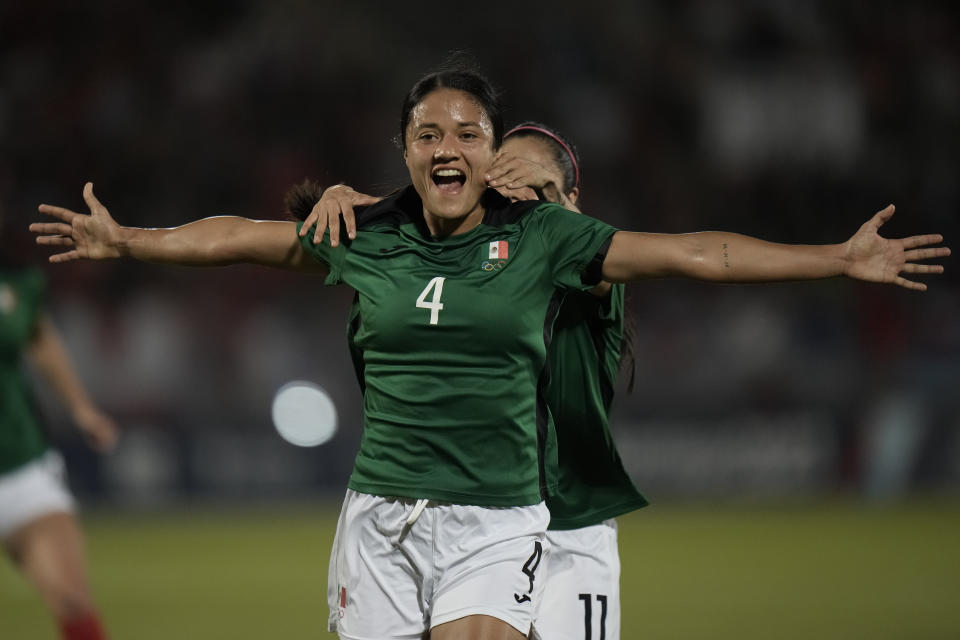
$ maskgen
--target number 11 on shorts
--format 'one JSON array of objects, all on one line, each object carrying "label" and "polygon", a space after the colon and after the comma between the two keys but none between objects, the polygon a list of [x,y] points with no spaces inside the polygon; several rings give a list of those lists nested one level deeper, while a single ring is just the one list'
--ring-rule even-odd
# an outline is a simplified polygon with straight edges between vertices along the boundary
[{"label": "number 11 on shorts", "polygon": [[[429,325],[437,325],[439,318],[439,312],[443,309],[443,305],[440,301],[445,277],[438,277],[433,278],[419,295],[416,302],[416,307],[419,308],[429,309],[431,312]],[[430,303],[425,300],[430,293],[432,289],[433,294]]]},{"label": "number 11 on shorts", "polygon": [[[592,617],[592,609],[591,596],[594,594],[585,593],[581,593],[578,598],[583,602],[584,612],[585,640],[592,640],[592,632],[593,626]],[[607,602],[607,596],[597,594],[596,599],[600,607],[599,632],[599,640],[605,640],[606,632]]]}]

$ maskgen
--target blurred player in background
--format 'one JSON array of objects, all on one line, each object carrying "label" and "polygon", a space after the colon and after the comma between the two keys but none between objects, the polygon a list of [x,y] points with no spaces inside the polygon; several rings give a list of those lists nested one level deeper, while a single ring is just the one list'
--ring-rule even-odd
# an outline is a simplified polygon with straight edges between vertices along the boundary
[{"label": "blurred player in background", "polygon": [[4,238],[3,221],[0,217],[0,349],[0,540],[15,565],[36,589],[55,618],[64,640],[98,640],[106,638],[88,583],[83,537],[75,513],[75,502],[67,487],[63,459],[50,445],[32,396],[24,361],[28,361],[62,400],[72,419],[94,449],[103,453],[112,449],[117,438],[114,422],[94,405],[75,372],[60,335],[49,316],[43,311],[44,277],[41,271],[16,258],[13,243]]},{"label": "blurred player in background", "polygon": [[[627,338],[630,324],[625,324],[624,285],[603,282],[588,292],[569,291],[555,321],[547,358],[550,380],[546,398],[557,432],[559,475],[558,491],[545,500],[551,514],[547,537],[550,547],[535,634],[547,640],[592,638],[620,639],[620,568],[615,517],[648,505],[625,471],[609,430],[609,412],[621,363],[632,362],[631,343]],[[511,200],[547,200],[579,213],[580,163],[575,147],[553,129],[539,123],[525,122],[508,131],[494,163],[487,174],[488,182]],[[372,204],[380,199],[360,193],[345,185],[337,185],[322,192],[317,184],[305,183],[290,190],[286,199],[291,215],[304,220],[303,233],[317,222],[316,234],[331,226],[331,241],[339,241],[340,217],[348,235],[357,235],[353,207]]]}]

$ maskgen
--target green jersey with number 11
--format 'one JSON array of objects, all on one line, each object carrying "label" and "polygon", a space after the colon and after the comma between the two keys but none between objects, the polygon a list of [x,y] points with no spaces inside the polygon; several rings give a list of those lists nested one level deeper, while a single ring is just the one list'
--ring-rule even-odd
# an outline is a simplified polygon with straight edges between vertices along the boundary
[{"label": "green jersey with number 11", "polygon": [[556,489],[556,441],[545,397],[548,378],[546,354],[556,313],[567,290],[586,290],[598,282],[603,256],[615,229],[594,219],[540,202],[511,203],[491,190],[484,195],[485,213],[481,224],[465,233],[444,238],[431,238],[424,221],[422,202],[411,186],[359,213],[357,238],[331,249],[328,236],[315,246],[309,233],[301,240],[304,248],[330,267],[327,284],[346,283],[358,292],[349,336],[361,359],[359,365],[364,393],[364,431],[348,487],[363,493],[488,506],[518,506],[538,503]]}]

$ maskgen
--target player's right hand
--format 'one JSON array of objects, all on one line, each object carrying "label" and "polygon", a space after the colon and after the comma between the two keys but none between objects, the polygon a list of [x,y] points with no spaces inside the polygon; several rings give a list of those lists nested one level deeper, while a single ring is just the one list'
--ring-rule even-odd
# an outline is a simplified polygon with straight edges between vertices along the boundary
[{"label": "player's right hand", "polygon": [[73,419],[84,435],[89,445],[95,450],[101,453],[110,453],[115,449],[118,438],[118,429],[116,423],[108,416],[95,407],[91,406],[81,406],[73,411]]},{"label": "player's right hand", "polygon": [[42,204],[37,207],[40,213],[56,218],[60,222],[34,223],[29,226],[30,231],[37,234],[36,242],[42,245],[69,247],[68,250],[50,256],[49,260],[54,263],[71,261],[78,259],[100,259],[115,258],[121,256],[121,228],[113,219],[108,211],[94,195],[92,182],[87,182],[84,187],[83,197],[90,211],[89,215],[80,213],[58,206]]},{"label": "player's right hand", "polygon": [[332,247],[338,246],[340,238],[340,220],[342,216],[347,235],[352,241],[356,236],[356,225],[353,207],[371,205],[379,202],[382,198],[361,194],[345,184],[330,186],[324,191],[320,199],[314,206],[309,215],[301,226],[300,234],[302,238],[309,230],[316,223],[313,239],[314,244],[319,243],[328,227],[330,235],[330,243]]}]

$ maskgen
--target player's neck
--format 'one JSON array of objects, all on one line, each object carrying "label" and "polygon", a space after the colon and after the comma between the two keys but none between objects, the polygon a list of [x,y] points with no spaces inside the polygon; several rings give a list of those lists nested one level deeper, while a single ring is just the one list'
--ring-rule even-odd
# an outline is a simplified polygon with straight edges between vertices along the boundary
[{"label": "player's neck", "polygon": [[479,202],[476,207],[464,216],[455,218],[448,218],[437,216],[425,210],[423,213],[427,227],[432,237],[440,239],[461,234],[466,233],[478,226],[483,219],[484,209]]}]

